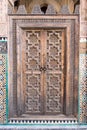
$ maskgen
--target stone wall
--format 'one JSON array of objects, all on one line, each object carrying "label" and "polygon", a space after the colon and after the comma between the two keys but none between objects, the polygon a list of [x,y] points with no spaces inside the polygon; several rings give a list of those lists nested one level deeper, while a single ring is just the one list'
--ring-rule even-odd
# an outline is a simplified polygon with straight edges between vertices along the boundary
[{"label": "stone wall", "polygon": [[0,0],[0,37],[7,37],[7,0]]}]

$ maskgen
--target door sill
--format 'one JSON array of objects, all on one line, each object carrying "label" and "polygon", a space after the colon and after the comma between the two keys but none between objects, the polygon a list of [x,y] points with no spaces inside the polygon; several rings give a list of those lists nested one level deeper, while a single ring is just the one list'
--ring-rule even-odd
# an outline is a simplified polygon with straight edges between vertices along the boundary
[{"label": "door sill", "polygon": [[77,118],[72,115],[71,116],[61,115],[63,114],[57,115],[32,115],[24,114],[19,117],[11,118],[9,120],[10,125],[11,124],[77,124],[78,123]]}]

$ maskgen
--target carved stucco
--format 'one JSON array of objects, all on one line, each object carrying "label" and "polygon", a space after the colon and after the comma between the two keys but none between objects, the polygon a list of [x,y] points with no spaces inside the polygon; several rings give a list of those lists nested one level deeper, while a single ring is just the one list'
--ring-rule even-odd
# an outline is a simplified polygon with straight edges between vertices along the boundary
[{"label": "carved stucco", "polygon": [[[17,12],[19,5],[25,5],[25,6],[27,13],[31,13],[32,9],[33,8],[35,4],[39,4],[42,5],[46,3],[46,4],[50,4],[53,5],[53,6],[57,13],[59,12],[63,5],[68,5],[69,12],[72,13],[74,12],[74,8],[76,4],[79,0],[19,0],[21,1],[17,0],[9,0],[10,3],[12,3],[14,12],[15,14]],[[14,6],[15,1],[16,2],[19,4],[16,6]]]}]

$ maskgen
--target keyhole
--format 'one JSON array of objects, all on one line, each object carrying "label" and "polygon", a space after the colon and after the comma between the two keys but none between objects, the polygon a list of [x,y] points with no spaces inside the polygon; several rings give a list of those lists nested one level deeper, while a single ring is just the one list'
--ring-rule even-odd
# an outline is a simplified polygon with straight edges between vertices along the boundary
[{"label": "keyhole", "polygon": [[47,4],[41,6],[41,10],[45,15],[48,5]]}]

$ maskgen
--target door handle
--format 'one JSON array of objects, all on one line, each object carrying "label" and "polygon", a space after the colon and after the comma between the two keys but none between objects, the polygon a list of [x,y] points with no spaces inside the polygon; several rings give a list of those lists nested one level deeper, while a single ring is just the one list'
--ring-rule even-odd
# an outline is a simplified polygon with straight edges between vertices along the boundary
[{"label": "door handle", "polygon": [[44,72],[48,69],[45,67],[40,67],[40,71],[44,71]]},{"label": "door handle", "polygon": [[46,67],[43,67],[43,68],[44,73],[47,69]]},{"label": "door handle", "polygon": [[43,71],[43,67],[40,67],[40,71]]}]

